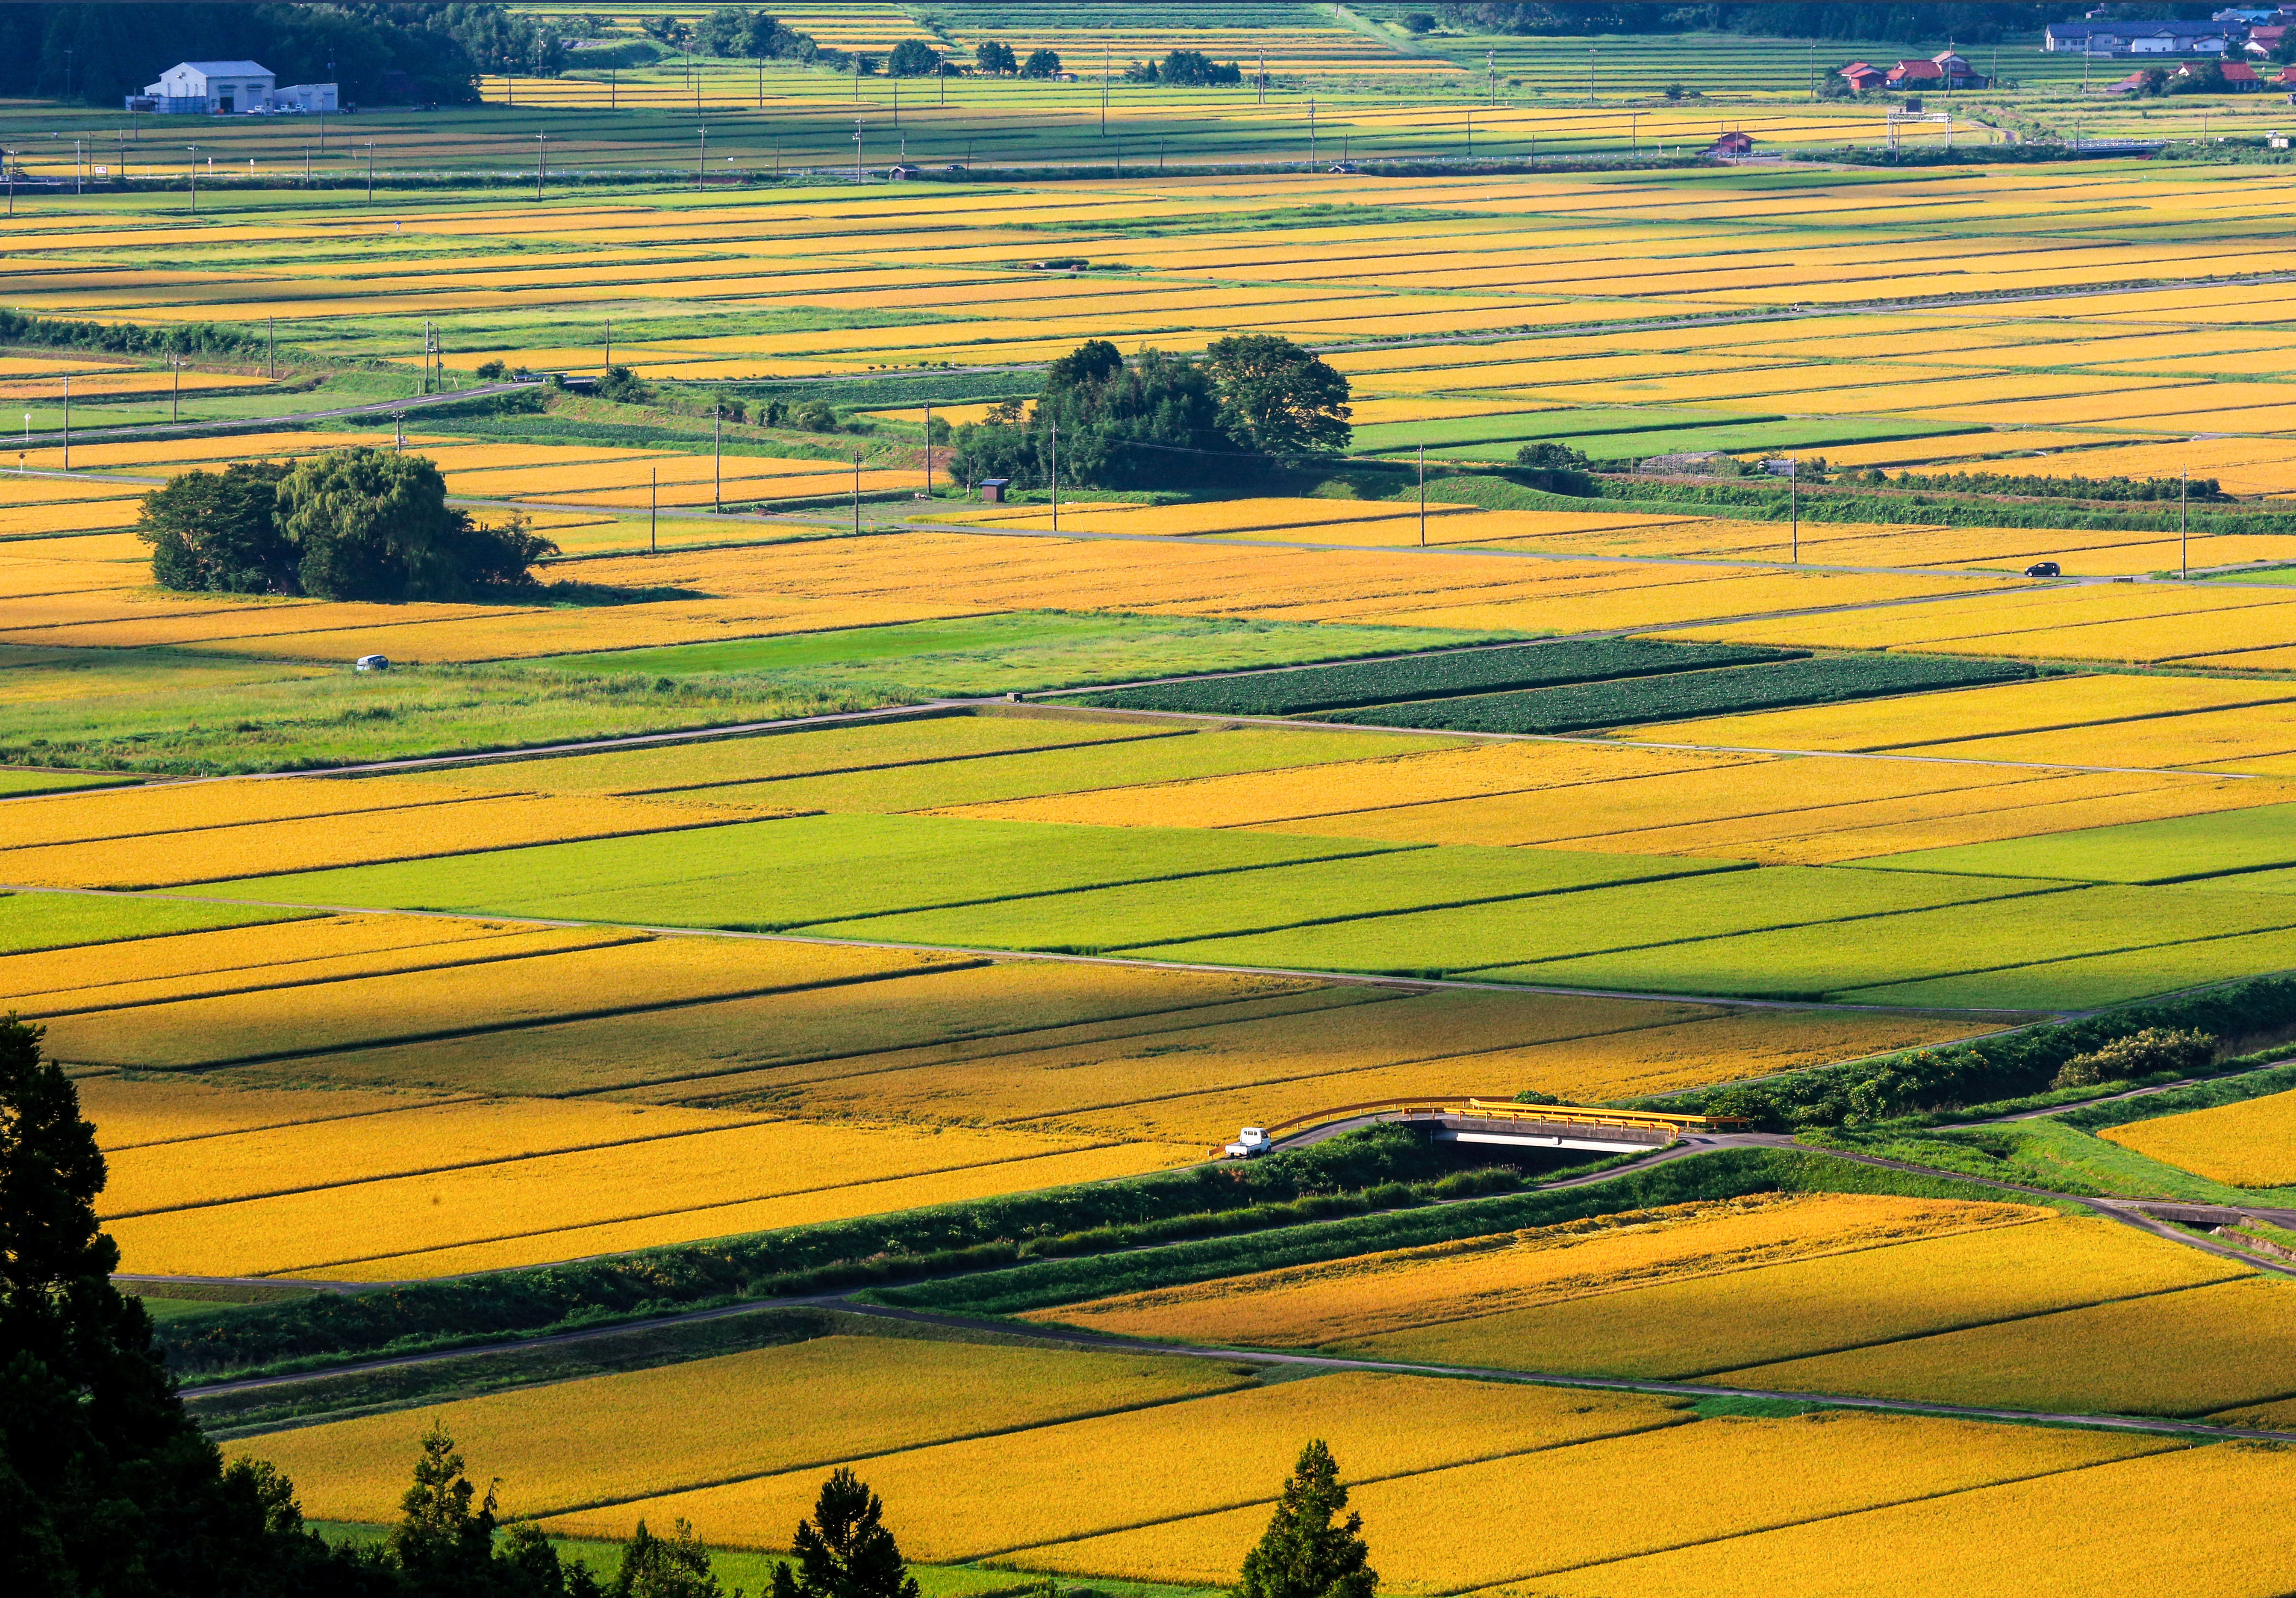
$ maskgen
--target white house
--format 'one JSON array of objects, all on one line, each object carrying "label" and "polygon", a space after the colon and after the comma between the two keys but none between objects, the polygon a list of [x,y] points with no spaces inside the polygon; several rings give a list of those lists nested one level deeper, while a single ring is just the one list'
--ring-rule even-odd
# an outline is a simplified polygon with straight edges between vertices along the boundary
[{"label": "white house", "polygon": [[2051,24],[2045,29],[2042,48],[2049,52],[2070,51],[2106,56],[2225,54],[2232,39],[2225,26],[2199,22],[2168,21],[2085,21]]},{"label": "white house", "polygon": [[160,81],[146,87],[143,97],[156,102],[152,109],[162,112],[231,114],[268,109],[275,85],[275,74],[257,62],[242,61],[183,62],[163,73]]}]

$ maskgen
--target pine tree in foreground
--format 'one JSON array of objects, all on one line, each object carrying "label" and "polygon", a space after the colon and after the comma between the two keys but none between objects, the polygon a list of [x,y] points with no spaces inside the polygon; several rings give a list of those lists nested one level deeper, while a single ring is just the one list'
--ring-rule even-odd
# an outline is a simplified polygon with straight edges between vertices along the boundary
[{"label": "pine tree in foreground", "polygon": [[812,1518],[800,1522],[791,1544],[800,1564],[794,1576],[786,1562],[775,1565],[770,1598],[919,1598],[919,1584],[907,1575],[905,1561],[891,1533],[882,1526],[882,1503],[849,1468],[840,1467],[823,1483]]},{"label": "pine tree in foreground", "polygon": [[1339,1483],[1337,1464],[1326,1444],[1318,1438],[1304,1446],[1261,1541],[1245,1558],[1235,1598],[1374,1598],[1378,1577],[1368,1565],[1368,1547],[1360,1534],[1362,1515],[1349,1512],[1343,1523],[1334,1522],[1348,1503],[1347,1490]]}]

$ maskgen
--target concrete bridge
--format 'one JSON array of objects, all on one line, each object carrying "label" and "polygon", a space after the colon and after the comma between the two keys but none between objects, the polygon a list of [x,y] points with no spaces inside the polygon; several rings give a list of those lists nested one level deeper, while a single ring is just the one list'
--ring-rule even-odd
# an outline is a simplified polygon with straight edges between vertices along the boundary
[{"label": "concrete bridge", "polygon": [[1540,1105],[1469,1097],[1396,1099],[1336,1107],[1270,1124],[1264,1129],[1275,1148],[1302,1148],[1357,1127],[1379,1124],[1399,1124],[1428,1129],[1438,1141],[1620,1153],[1646,1152],[1671,1146],[1688,1133],[1734,1132],[1749,1124],[1740,1118],[1561,1105]]}]

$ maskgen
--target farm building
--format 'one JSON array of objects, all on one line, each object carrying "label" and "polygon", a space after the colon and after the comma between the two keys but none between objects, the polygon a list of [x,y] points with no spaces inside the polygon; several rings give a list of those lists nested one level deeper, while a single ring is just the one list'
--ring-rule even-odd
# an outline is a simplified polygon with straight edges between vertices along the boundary
[{"label": "farm building", "polygon": [[1885,82],[1885,75],[1882,70],[1862,61],[1857,61],[1839,69],[1836,75],[1848,84],[1853,91],[1861,94],[1883,86]]},{"label": "farm building", "polygon": [[[2221,73],[2224,89],[2230,92],[2251,92],[2260,87],[2263,80],[2252,67],[2242,62],[2227,61],[2216,69]],[[2170,83],[2190,83],[2218,63],[2186,63],[2169,75]]]},{"label": "farm building", "polygon": [[141,97],[153,102],[152,109],[165,114],[228,114],[267,107],[276,81],[272,71],[257,62],[241,61],[184,62],[164,71],[159,82],[148,86]]},{"label": "farm building", "polygon": [[2288,30],[2287,25],[2267,25],[2250,29],[2244,49],[2249,55],[2262,58],[2271,58],[2285,39]]},{"label": "farm building", "polygon": [[2223,23],[2148,20],[2083,21],[2053,24],[2045,29],[2042,49],[2048,52],[2070,52],[2114,56],[2152,54],[2224,54],[2230,42],[2230,31]]},{"label": "farm building", "polygon": [[1742,156],[1751,153],[1756,141],[1752,136],[1742,132],[1732,131],[1721,134],[1705,153],[1711,155],[1728,156]]},{"label": "farm building", "polygon": [[1975,71],[1966,59],[1949,50],[1931,58],[1901,60],[1890,69],[1882,79],[1888,86],[1911,88],[1981,89],[1988,86],[1989,78]]}]

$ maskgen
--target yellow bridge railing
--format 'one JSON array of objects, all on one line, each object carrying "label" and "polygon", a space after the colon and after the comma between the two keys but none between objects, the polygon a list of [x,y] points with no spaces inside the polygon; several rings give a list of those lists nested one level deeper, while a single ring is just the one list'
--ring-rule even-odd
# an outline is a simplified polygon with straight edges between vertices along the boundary
[{"label": "yellow bridge railing", "polygon": [[1739,1130],[1750,1124],[1742,1117],[1561,1105],[1518,1103],[1510,1100],[1422,1097],[1383,1100],[1330,1108],[1265,1125],[1264,1130],[1271,1140],[1332,1122],[1363,1116],[1404,1119],[1429,1116],[1456,1116],[1488,1120],[1675,1132]]}]

